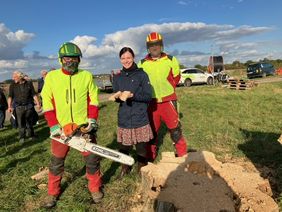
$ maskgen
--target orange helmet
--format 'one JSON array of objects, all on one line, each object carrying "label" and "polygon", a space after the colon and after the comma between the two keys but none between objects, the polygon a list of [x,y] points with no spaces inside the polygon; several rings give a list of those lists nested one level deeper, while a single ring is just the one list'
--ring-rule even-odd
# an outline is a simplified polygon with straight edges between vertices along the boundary
[{"label": "orange helmet", "polygon": [[163,49],[163,39],[161,35],[162,34],[160,34],[156,32],[153,32],[151,33],[147,36],[146,41],[147,49],[149,49],[150,45],[155,44],[159,44]]}]

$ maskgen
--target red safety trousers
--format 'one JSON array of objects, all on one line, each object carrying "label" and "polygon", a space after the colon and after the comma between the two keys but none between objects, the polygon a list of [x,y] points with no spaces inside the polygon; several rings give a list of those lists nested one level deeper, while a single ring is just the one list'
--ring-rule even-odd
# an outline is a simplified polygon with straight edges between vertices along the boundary
[{"label": "red safety trousers", "polygon": [[[63,164],[62,166],[59,174],[55,174],[51,172],[52,160],[51,163],[48,178],[48,194],[51,195],[56,196],[60,195],[61,190],[60,186],[61,178],[62,180],[63,168]],[[89,173],[89,171],[87,165],[86,166],[86,177],[88,180],[88,188],[91,193],[99,191],[100,188],[102,184],[101,175],[98,167],[97,172],[93,173]],[[60,160],[65,159],[67,155],[70,148],[70,147],[52,139],[51,144],[52,158],[56,157],[55,158]],[[83,152],[81,153],[84,157],[86,161],[87,160],[86,158],[90,156],[91,152]],[[99,159],[97,157],[93,162],[89,162],[99,167]],[[53,169],[55,168],[56,169],[54,166]]]},{"label": "red safety trousers", "polygon": [[154,161],[157,156],[157,149],[158,139],[157,135],[161,125],[162,120],[165,123],[171,134],[171,137],[176,137],[172,135],[173,130],[177,130],[178,134],[178,136],[176,136],[177,140],[173,140],[177,156],[179,157],[184,156],[187,152],[187,146],[186,141],[182,134],[181,129],[181,127],[177,110],[171,100],[170,101],[160,103],[154,102],[149,103],[148,112],[152,129],[154,134],[154,138],[153,141],[148,142],[147,151],[147,156],[150,161]]}]

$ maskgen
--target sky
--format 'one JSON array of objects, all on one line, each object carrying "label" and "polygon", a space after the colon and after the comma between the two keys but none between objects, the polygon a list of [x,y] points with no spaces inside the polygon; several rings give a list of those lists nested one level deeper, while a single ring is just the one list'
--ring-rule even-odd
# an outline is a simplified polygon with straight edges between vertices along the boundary
[{"label": "sky", "polygon": [[135,61],[137,62],[147,54],[145,42],[146,37],[149,33],[155,31],[163,35],[165,52],[177,57],[180,63],[188,67],[192,67],[197,64],[207,65],[209,55],[222,55],[226,64],[238,60],[242,62],[249,60],[257,61],[264,58],[275,59],[282,59],[282,0],[276,0],[153,0],[81,0],[77,1],[71,0],[41,0],[11,0],[1,1],[0,10],[0,82],[10,78],[13,71],[20,70],[34,79],[40,78],[40,71],[44,69],[59,68],[60,64],[57,57],[61,44],[69,41],[78,45],[82,51],[83,55],[79,68],[90,70],[93,74],[108,73],[113,69],[121,68],[118,55],[121,48],[125,46],[131,47],[136,55]]}]

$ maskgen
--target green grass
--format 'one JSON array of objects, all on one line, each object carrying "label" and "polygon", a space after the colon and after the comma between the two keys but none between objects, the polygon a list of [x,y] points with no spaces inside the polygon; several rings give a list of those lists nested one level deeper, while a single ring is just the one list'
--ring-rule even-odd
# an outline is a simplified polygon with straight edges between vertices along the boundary
[{"label": "green grass", "polygon": [[[181,120],[184,134],[188,142],[189,149],[213,151],[219,160],[224,160],[225,156],[247,159],[254,163],[258,170],[263,167],[267,167],[273,171],[273,176],[269,176],[272,180],[271,184],[276,193],[276,199],[280,202],[279,197],[282,192],[282,150],[281,145],[276,142],[281,133],[281,127],[282,83],[260,84],[251,90],[241,91],[236,91],[218,86],[194,86],[187,88],[181,87],[176,90],[179,98]],[[1,211],[45,211],[38,208],[39,203],[46,194],[46,190],[38,190],[37,185],[41,183],[47,183],[46,179],[39,182],[34,181],[29,178],[37,172],[40,167],[48,166],[50,157],[50,141],[48,137],[49,130],[42,119],[40,123],[36,128],[36,133],[41,137],[37,142],[29,141],[22,145],[18,144],[17,131],[13,129],[0,130],[0,199]],[[134,205],[132,198],[140,182],[135,166],[130,175],[122,180],[114,180],[120,170],[120,165],[104,158],[101,163],[101,169],[103,173],[105,197],[102,203],[97,205],[91,205],[91,198],[86,186],[87,182],[84,176],[84,164],[82,156],[75,150],[71,150],[67,158],[64,170],[71,174],[63,179],[62,186],[64,191],[54,211],[126,211]],[[101,104],[99,119],[100,128],[98,132],[98,144],[116,149],[117,104],[108,102]],[[160,151],[174,151],[173,146],[164,126],[159,134],[162,139]]]}]

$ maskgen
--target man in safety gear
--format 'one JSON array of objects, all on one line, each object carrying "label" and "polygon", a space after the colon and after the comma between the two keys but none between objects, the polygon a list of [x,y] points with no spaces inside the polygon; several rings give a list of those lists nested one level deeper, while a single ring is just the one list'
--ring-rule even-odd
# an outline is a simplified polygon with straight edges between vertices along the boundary
[{"label": "man in safety gear", "polygon": [[[89,133],[91,137],[91,142],[96,143],[95,136],[98,126],[96,121],[98,117],[98,87],[94,84],[92,74],[89,72],[78,68],[82,54],[78,46],[70,42],[66,42],[60,47],[58,55],[62,68],[49,72],[45,79],[44,87],[41,93],[43,101],[43,107],[45,118],[50,128],[50,132],[52,136],[60,136],[65,126],[79,126],[88,122],[88,126],[84,130],[85,133]],[[53,140],[51,142],[51,148],[52,154],[48,178],[48,196],[42,206],[46,208],[51,208],[55,206],[61,191],[60,188],[60,184],[64,168],[64,162],[70,147],[57,141]],[[101,201],[103,197],[103,192],[100,190],[102,183],[100,171],[100,158],[96,155],[92,154],[89,152],[82,152],[86,163],[86,177],[88,180],[88,188],[92,195],[93,200],[96,204]]]},{"label": "man in safety gear", "polygon": [[163,38],[158,32],[152,32],[146,37],[146,42],[148,53],[146,57],[139,62],[138,66],[143,68],[144,71],[148,74],[153,91],[153,100],[149,103],[148,111],[152,128],[154,132],[154,139],[148,144],[148,160],[154,161],[157,155],[157,147],[158,141],[157,137],[158,131],[161,125],[161,120],[165,123],[169,130],[171,138],[174,144],[176,151],[176,155],[180,157],[186,155],[187,149],[186,141],[182,134],[181,126],[177,109],[177,97],[175,91],[175,89],[180,79],[179,61],[176,58],[163,52]]}]

